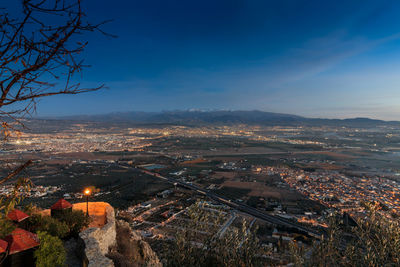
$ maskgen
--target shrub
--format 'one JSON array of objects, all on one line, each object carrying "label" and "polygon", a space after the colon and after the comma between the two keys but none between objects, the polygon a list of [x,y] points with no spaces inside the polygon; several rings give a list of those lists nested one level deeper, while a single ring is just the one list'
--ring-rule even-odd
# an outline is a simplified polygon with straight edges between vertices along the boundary
[{"label": "shrub", "polygon": [[367,219],[357,219],[357,225],[348,229],[340,227],[341,222],[333,218],[328,229],[326,236],[319,242],[315,242],[310,250],[311,255],[306,254],[303,247],[299,246],[295,243],[291,243],[291,253],[295,266],[322,266],[326,267],[347,266],[400,266],[400,223],[395,220],[391,220],[378,213],[379,207],[373,203],[365,203],[368,214]]},{"label": "shrub", "polygon": [[3,238],[8,235],[15,229],[15,225],[12,222],[12,221],[7,218],[3,217],[0,214],[0,239]]},{"label": "shrub", "polygon": [[[266,266],[267,262],[258,255],[265,255],[270,252],[261,247],[254,230],[250,230],[244,221],[241,227],[230,227],[221,237],[218,233],[220,226],[224,221],[222,213],[211,216],[203,207],[199,202],[188,208],[188,214],[191,219],[188,225],[176,234],[175,239],[171,245],[165,247],[164,260],[165,266],[227,266],[231,267],[248,266]],[[209,234],[203,234],[204,232]]]},{"label": "shrub", "polygon": [[40,209],[34,204],[30,203],[29,203],[23,207],[23,212],[24,212],[30,216],[39,212]]},{"label": "shrub", "polygon": [[64,222],[58,220],[49,216],[43,216],[39,214],[34,214],[26,220],[27,221],[23,223],[24,228],[31,232],[44,231],[45,231],[52,235],[60,238],[64,238],[69,234],[70,230],[67,224]]},{"label": "shrub", "polygon": [[34,214],[25,221],[23,222],[22,227],[31,232],[43,231],[47,232],[52,235],[61,238],[65,238],[70,236],[74,236],[78,235],[82,228],[89,226],[90,219],[82,211],[78,210],[73,210],[73,211],[62,214],[55,218],[48,216],[43,216],[39,214]]},{"label": "shrub", "polygon": [[40,241],[40,247],[35,251],[34,255],[36,259],[36,267],[50,267],[63,266],[65,262],[66,258],[66,253],[61,240],[57,237],[51,235],[45,232],[40,231],[37,233]]},{"label": "shrub", "polygon": [[68,233],[72,236],[78,235],[79,233],[83,228],[88,226],[90,222],[90,219],[83,211],[79,210],[71,210],[73,211],[67,213],[61,214],[57,217],[60,221],[65,223],[68,227],[70,232]]}]

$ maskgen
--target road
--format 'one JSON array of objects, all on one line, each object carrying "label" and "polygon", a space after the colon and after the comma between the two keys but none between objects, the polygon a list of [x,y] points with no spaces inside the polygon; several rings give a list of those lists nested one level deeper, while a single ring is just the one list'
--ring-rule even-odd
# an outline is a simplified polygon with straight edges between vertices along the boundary
[{"label": "road", "polygon": [[216,235],[219,237],[222,237],[227,229],[232,223],[236,217],[236,213],[233,212],[228,220],[223,224],[221,228]]},{"label": "road", "polygon": [[163,175],[139,168],[135,168],[138,170],[146,174],[165,180],[169,182],[192,190],[204,195],[211,199],[215,201],[229,206],[240,211],[248,214],[268,222],[272,224],[284,226],[297,229],[298,230],[316,238],[320,238],[323,234],[315,230],[305,227],[304,226],[289,220],[283,218],[278,216],[268,214],[261,211],[245,204],[236,202],[236,201],[220,195],[215,194],[215,193],[192,184],[191,183],[183,182],[174,178],[162,176]]}]

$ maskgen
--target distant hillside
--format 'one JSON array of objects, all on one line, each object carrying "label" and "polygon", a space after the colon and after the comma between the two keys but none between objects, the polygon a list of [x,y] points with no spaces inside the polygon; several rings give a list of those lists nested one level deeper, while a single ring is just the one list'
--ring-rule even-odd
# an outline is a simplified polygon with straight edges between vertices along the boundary
[{"label": "distant hillside", "polygon": [[353,127],[371,127],[387,125],[400,126],[400,122],[394,121],[385,121],[366,118],[338,119],[321,119],[307,118],[295,115],[278,113],[266,112],[254,110],[255,111],[176,111],[154,112],[123,112],[100,115],[91,115],[73,116],[58,118],[64,120],[72,120],[115,123],[154,124],[170,124],[193,125],[216,124],[249,124],[272,125],[306,125],[310,126],[315,125],[325,125]]}]

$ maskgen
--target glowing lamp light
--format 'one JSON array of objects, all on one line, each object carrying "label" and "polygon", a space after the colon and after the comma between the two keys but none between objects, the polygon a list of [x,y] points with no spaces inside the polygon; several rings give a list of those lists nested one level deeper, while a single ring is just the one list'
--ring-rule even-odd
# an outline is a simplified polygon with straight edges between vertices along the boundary
[{"label": "glowing lamp light", "polygon": [[91,194],[91,190],[88,188],[84,190],[84,194],[87,196]]}]

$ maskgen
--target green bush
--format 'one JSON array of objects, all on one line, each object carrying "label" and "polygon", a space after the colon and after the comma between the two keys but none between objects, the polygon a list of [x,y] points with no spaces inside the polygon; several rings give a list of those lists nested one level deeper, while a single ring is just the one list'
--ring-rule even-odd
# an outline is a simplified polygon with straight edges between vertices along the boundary
[{"label": "green bush", "polygon": [[70,236],[74,236],[78,235],[82,228],[86,227],[90,224],[90,219],[82,211],[78,210],[73,210],[73,211],[58,215],[58,217],[56,218],[48,216],[43,216],[39,214],[33,214],[21,224],[21,227],[27,230],[32,232],[43,231],[47,232],[52,235],[58,237],[62,239]]},{"label": "green bush", "polygon": [[[187,209],[189,217],[191,218],[190,223],[176,234],[175,239],[170,246],[166,246],[163,255],[164,266],[226,266],[233,267],[250,266],[267,266],[268,262],[258,255],[265,255],[271,252],[262,248],[255,234],[255,231],[249,229],[247,223],[244,221],[240,228],[231,226],[221,237],[218,233],[221,224],[226,220],[221,212],[213,216],[198,202]],[[201,234],[205,232],[209,234]]]},{"label": "green bush", "polygon": [[34,204],[33,203],[29,203],[24,206],[23,205],[23,210],[21,210],[30,216],[34,214],[39,212],[39,208]]},{"label": "green bush", "polygon": [[0,215],[0,239],[3,238],[8,235],[15,229],[15,225],[13,224],[11,220]]},{"label": "green bush", "polygon": [[66,253],[61,240],[57,237],[51,235],[45,232],[40,231],[37,233],[40,241],[40,247],[35,251],[34,255],[36,259],[36,267],[49,267],[64,266],[66,258]]},{"label": "green bush", "polygon": [[296,266],[320,266],[326,267],[369,266],[373,267],[384,266],[400,266],[400,224],[398,221],[389,219],[379,213],[379,207],[372,203],[365,203],[368,214],[367,219],[357,219],[357,225],[348,229],[341,227],[341,221],[334,217],[331,221],[326,235],[319,242],[315,242],[310,250],[311,255],[307,255],[304,247],[297,245],[294,241],[291,245],[291,251],[292,259]]},{"label": "green bush", "polygon": [[60,214],[58,217],[59,221],[64,222],[68,227],[70,232],[68,233],[72,236],[78,235],[79,233],[83,228],[88,226],[90,222],[90,219],[83,211],[79,210],[72,210],[71,212],[63,213],[65,214]]},{"label": "green bush", "polygon": [[23,222],[22,227],[31,232],[43,231],[47,232],[53,236],[59,237],[60,238],[64,238],[69,234],[70,230],[67,224],[49,216],[43,216],[39,214],[33,214],[27,219]]}]

